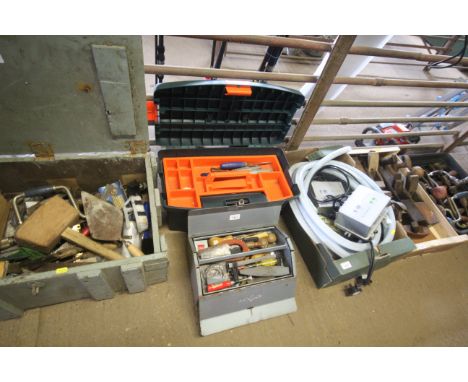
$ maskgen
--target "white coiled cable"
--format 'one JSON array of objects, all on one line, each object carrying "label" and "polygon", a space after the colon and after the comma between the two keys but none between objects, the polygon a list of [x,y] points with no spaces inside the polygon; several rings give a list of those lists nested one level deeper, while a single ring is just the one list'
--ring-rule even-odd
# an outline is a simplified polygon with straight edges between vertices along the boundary
[{"label": "white coiled cable", "polygon": [[[289,202],[292,210],[304,230],[314,242],[323,244],[340,257],[346,257],[355,253],[368,250],[370,246],[369,242],[360,243],[349,240],[334,230],[323,221],[318,214],[317,209],[308,196],[308,190],[312,179],[315,174],[326,165],[332,165],[339,168],[347,173],[351,175],[348,179],[353,190],[360,184],[379,192],[382,192],[378,185],[364,173],[347,164],[340,161],[335,161],[334,159],[350,151],[352,147],[343,147],[316,161],[298,163],[292,166],[289,171],[293,181],[300,188],[300,194],[298,199],[294,199]],[[387,207],[385,216],[382,222],[383,229],[379,226],[372,239],[372,244],[375,246],[379,244],[391,242],[394,236],[396,224],[394,212],[391,207]],[[340,172],[327,167],[324,172],[335,176],[343,180],[344,175]]]}]

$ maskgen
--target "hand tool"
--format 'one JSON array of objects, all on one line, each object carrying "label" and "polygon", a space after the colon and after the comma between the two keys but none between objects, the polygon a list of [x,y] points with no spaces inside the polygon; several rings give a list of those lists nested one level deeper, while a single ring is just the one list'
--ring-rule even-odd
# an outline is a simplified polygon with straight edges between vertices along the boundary
[{"label": "hand tool", "polygon": [[55,195],[42,203],[15,232],[15,240],[20,245],[33,248],[45,253],[49,253],[57,244],[60,240],[60,236],[65,228],[73,226],[79,221],[80,215],[77,209],[73,207],[59,196]]},{"label": "hand tool", "polygon": [[468,198],[468,191],[463,191],[465,192],[460,192],[456,194],[449,198],[448,199],[449,205],[453,215],[453,218],[452,223],[457,223],[461,221],[462,217],[458,208],[456,204],[456,200],[460,200],[466,198]]},{"label": "hand tool", "polygon": [[0,279],[4,278],[7,274],[8,270],[8,261],[0,261]]},{"label": "hand tool", "polygon": [[245,281],[252,280],[252,277],[246,277],[242,278],[239,278],[238,282],[230,280],[219,283],[213,284],[208,284],[207,286],[207,290],[208,292],[212,292],[222,290],[228,288]]},{"label": "hand tool", "polygon": [[122,232],[122,242],[123,246],[122,249],[122,255],[128,258],[134,256],[143,256],[143,253],[140,251],[142,240],[137,228],[137,222],[130,220],[129,211],[125,208],[123,209],[124,215],[124,224]]},{"label": "hand tool", "polygon": [[239,266],[238,268],[241,269],[245,269],[258,267],[263,266],[274,266],[278,264],[278,258],[275,257],[275,258],[268,259],[260,261],[257,261],[257,262],[250,265]]},{"label": "hand tool", "polygon": [[62,238],[79,246],[106,259],[111,260],[116,260],[125,259],[122,255],[112,250],[105,247],[80,233],[76,232],[69,228],[66,228],[62,234]]},{"label": "hand tool", "polygon": [[8,221],[8,219],[10,211],[10,206],[11,208],[10,202],[6,200],[2,194],[0,192],[0,238],[3,237],[4,232],[5,232]]},{"label": "hand tool", "polygon": [[6,249],[11,247],[16,244],[14,238],[5,238],[0,240],[0,250]]},{"label": "hand tool", "polygon": [[[269,254],[258,256],[260,257],[252,257],[252,258],[235,262],[238,266],[239,267],[245,266],[250,264],[259,262],[267,260],[276,259],[276,253],[274,252],[270,252]],[[228,266],[231,266],[233,263],[228,263]]]},{"label": "hand tool", "polygon": [[198,252],[199,257],[204,260],[231,255],[232,253],[230,246],[235,245],[239,246],[243,252],[247,252],[250,250],[247,246],[242,240],[236,239],[230,239],[226,240],[220,244],[210,247]]},{"label": "hand tool", "polygon": [[23,222],[19,212],[18,205],[18,201],[23,199],[27,197],[31,197],[46,196],[52,194],[52,193],[65,192],[67,195],[71,204],[76,210],[81,218],[85,219],[85,215],[81,213],[73,197],[69,188],[64,186],[40,186],[42,187],[33,188],[26,191],[15,196],[12,201],[13,207],[18,223],[18,224],[22,224]]},{"label": "hand tool", "polygon": [[133,257],[139,257],[144,256],[144,254],[142,250],[135,245],[131,243],[131,242],[127,240],[123,240],[122,242],[123,246],[127,249],[128,253]]},{"label": "hand tool", "polygon": [[90,232],[92,238],[97,240],[110,241],[118,240],[121,238],[123,225],[123,215],[122,210],[109,203],[98,198],[82,190],[81,195],[87,222]]},{"label": "hand tool", "polygon": [[247,163],[249,162],[223,162],[222,164],[221,162],[219,169],[224,170],[233,170],[242,168],[247,167],[259,166],[264,165],[271,164],[271,162]]},{"label": "hand tool", "polygon": [[228,281],[229,277],[228,273],[226,269],[226,265],[227,264],[224,263],[220,264],[214,264],[207,267],[205,271],[205,276],[206,284],[216,284],[221,283],[225,281]]},{"label": "hand tool", "polygon": [[261,266],[257,267],[244,269],[239,269],[239,273],[244,276],[259,277],[277,277],[291,274],[289,268],[285,266]]}]

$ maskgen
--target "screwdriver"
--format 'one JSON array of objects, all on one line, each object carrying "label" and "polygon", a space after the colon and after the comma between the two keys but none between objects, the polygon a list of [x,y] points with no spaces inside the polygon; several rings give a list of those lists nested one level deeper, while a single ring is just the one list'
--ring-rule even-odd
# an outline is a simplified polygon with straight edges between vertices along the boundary
[{"label": "screwdriver", "polygon": [[219,168],[222,170],[232,170],[247,167],[264,165],[271,164],[271,162],[250,163],[246,162],[223,162],[225,163],[221,163]]},{"label": "screwdriver", "polygon": [[208,292],[212,292],[225,289],[230,287],[236,284],[238,284],[244,281],[251,280],[253,279],[250,275],[249,277],[239,278],[239,281],[237,282],[230,280],[219,283],[212,284],[208,284],[207,286],[207,290]]}]

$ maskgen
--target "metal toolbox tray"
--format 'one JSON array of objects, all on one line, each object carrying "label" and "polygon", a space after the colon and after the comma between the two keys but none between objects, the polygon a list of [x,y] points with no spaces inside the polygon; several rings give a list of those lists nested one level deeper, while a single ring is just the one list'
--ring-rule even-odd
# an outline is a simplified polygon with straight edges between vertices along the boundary
[{"label": "metal toolbox tray", "polygon": [[157,162],[153,154],[149,153],[141,41],[140,37],[100,37],[80,36],[58,37],[25,37],[0,37],[0,50],[5,61],[0,72],[0,83],[12,83],[0,96],[0,104],[4,107],[0,115],[0,126],[2,137],[0,141],[0,191],[9,196],[32,187],[62,184],[92,192],[99,186],[126,177],[136,176],[147,182],[154,253],[140,257],[128,258],[42,272],[0,278],[0,319],[19,317],[27,309],[86,298],[99,300],[112,298],[118,292],[141,293],[149,285],[166,280],[168,263],[164,237],[159,235],[159,192],[156,184]]},{"label": "metal toolbox tray", "polygon": [[[297,309],[295,300],[296,270],[294,248],[288,236],[277,227],[281,206],[271,206],[267,207],[252,206],[242,209],[235,207],[206,210],[193,210],[188,213],[188,254],[193,296],[199,319],[201,334],[204,336],[261,320],[293,312]],[[216,291],[208,291],[205,278],[205,271],[208,266],[221,262],[232,261],[240,256],[247,256],[274,251],[282,257],[284,266],[289,267],[289,273],[283,276],[271,278],[255,278],[247,283]],[[210,260],[201,260],[194,242],[216,236],[251,234],[259,231],[267,231],[274,232],[277,238],[276,244],[269,248],[253,250]]]}]

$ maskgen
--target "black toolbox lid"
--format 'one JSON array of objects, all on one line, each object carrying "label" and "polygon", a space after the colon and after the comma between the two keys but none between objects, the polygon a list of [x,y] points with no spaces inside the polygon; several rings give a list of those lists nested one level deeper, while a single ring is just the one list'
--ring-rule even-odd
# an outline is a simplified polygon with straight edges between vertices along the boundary
[{"label": "black toolbox lid", "polygon": [[155,126],[156,143],[161,146],[172,147],[232,146],[272,146],[281,144],[290,127],[291,121],[297,109],[304,105],[304,97],[300,92],[293,89],[258,82],[214,80],[203,80],[199,81],[185,81],[164,83],[157,86],[154,93],[154,101],[158,108],[158,116]]}]

